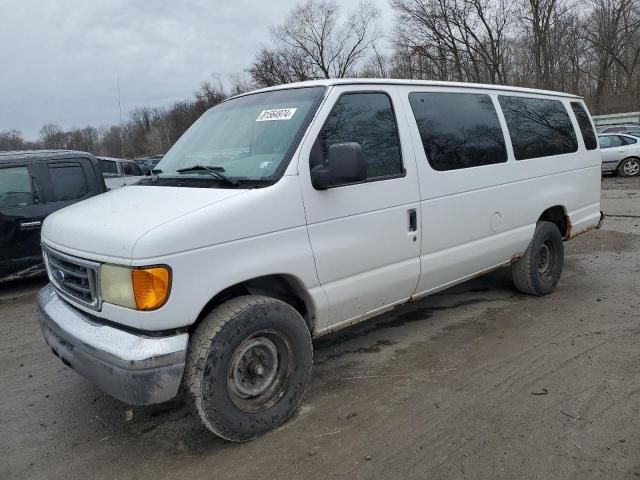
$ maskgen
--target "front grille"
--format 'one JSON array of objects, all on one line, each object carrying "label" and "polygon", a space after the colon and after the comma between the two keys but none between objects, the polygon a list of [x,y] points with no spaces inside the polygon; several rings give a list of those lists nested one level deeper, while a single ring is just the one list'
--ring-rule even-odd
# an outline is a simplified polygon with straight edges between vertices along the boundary
[{"label": "front grille", "polygon": [[100,310],[100,300],[98,292],[98,273],[99,263],[75,257],[53,250],[48,247],[43,247],[43,254],[45,261],[49,278],[58,293],[65,297],[95,310]]}]

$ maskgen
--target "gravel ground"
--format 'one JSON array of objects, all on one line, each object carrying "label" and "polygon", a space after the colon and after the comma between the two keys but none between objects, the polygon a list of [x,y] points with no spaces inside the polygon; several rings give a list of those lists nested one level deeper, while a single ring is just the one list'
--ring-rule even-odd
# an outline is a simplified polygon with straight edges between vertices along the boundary
[{"label": "gravel ground", "polygon": [[610,215],[602,230],[589,232],[567,243],[564,275],[555,293],[543,298],[531,298],[515,293],[507,270],[496,271],[316,343],[313,381],[298,414],[283,427],[249,444],[229,444],[210,436],[180,402],[144,408],[130,408],[106,396],[61,363],[47,350],[35,320],[34,295],[42,280],[0,286],[0,479],[130,479],[215,478],[219,479],[326,478],[386,479],[463,478],[577,478],[640,478],[640,179],[604,178],[603,205]]}]

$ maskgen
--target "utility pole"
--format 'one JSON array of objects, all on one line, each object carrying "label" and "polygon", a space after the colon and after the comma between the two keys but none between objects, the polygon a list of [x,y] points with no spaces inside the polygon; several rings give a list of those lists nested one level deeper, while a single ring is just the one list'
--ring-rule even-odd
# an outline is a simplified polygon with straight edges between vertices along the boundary
[{"label": "utility pole", "polygon": [[124,148],[123,131],[123,127],[122,112],[121,103],[120,80],[118,75],[117,79],[118,101],[119,110],[120,130],[121,152],[120,158],[124,158]]}]

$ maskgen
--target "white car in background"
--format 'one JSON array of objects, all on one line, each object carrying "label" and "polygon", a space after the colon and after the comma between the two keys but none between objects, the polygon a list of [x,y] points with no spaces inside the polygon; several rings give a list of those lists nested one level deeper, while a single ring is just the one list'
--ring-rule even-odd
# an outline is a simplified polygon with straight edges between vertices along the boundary
[{"label": "white car in background", "polygon": [[145,176],[143,170],[133,161],[110,157],[97,157],[99,165],[104,177],[106,186],[108,190],[114,190],[129,185],[135,184]]},{"label": "white car in background", "polygon": [[640,175],[640,137],[624,134],[602,134],[598,136],[602,155],[602,172],[617,172],[622,176],[636,176]]}]

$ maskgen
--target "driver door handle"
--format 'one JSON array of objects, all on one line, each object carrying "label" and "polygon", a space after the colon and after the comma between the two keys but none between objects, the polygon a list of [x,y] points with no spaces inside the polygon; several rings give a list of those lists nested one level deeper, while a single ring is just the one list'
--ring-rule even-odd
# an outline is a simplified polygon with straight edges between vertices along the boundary
[{"label": "driver door handle", "polygon": [[408,211],[409,219],[409,232],[413,233],[417,231],[417,216],[416,209],[412,209]]},{"label": "driver door handle", "polygon": [[41,221],[30,221],[26,222],[21,222],[20,224],[20,228],[23,229],[30,229],[39,227],[43,224],[42,223]]}]

